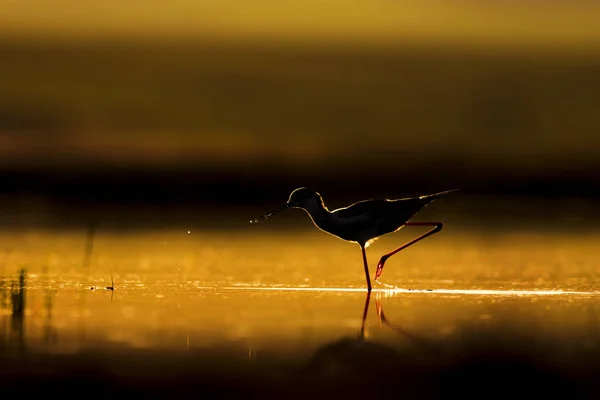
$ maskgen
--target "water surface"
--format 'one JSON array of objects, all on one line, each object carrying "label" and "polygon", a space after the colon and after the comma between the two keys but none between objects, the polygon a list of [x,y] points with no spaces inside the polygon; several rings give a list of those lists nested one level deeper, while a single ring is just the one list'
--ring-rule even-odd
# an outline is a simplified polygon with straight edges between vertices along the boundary
[{"label": "water surface", "polygon": [[[3,362],[2,376],[45,377],[49,383],[81,378],[81,373],[103,387],[152,394],[174,390],[195,389],[218,393],[302,396],[302,390],[315,387],[356,395],[364,392],[375,396],[403,391],[424,397],[459,392],[462,380],[498,378],[493,384],[497,391],[525,382],[524,391],[543,378],[549,392],[578,390],[590,394],[596,387],[589,374],[599,370],[598,351],[599,338],[597,264],[595,252],[596,235],[565,235],[536,232],[487,236],[466,233],[440,234],[388,259],[381,281],[367,298],[359,247],[316,231],[270,234],[264,230],[241,234],[213,231],[176,231],[97,232],[87,244],[85,231],[18,231],[3,233],[5,249],[0,258],[0,346]],[[411,237],[404,231],[380,239],[367,249],[372,272],[379,256]],[[381,390],[371,391],[377,381]]]}]

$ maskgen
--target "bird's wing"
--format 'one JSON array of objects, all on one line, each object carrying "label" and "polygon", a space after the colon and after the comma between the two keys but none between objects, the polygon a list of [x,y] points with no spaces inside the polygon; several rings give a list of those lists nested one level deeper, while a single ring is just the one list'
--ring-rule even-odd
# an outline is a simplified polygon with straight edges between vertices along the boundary
[{"label": "bird's wing", "polygon": [[420,210],[433,199],[427,198],[406,198],[408,199],[390,200],[371,200],[356,203],[348,207],[334,211],[338,218],[345,220],[348,223],[369,226],[378,226],[381,231],[391,232],[401,227]]},{"label": "bird's wing", "polygon": [[382,218],[406,217],[406,219],[410,218],[424,206],[433,200],[433,198],[423,197],[422,198],[414,197],[413,198],[397,199],[398,200],[383,199],[367,200],[356,203],[344,208],[333,211],[338,217],[349,220],[366,216],[371,220]]},{"label": "bird's wing", "polygon": [[370,218],[375,218],[387,215],[387,205],[391,202],[388,200],[365,200],[353,204],[347,207],[338,209],[333,211],[339,218],[348,220],[365,218],[368,214]]}]

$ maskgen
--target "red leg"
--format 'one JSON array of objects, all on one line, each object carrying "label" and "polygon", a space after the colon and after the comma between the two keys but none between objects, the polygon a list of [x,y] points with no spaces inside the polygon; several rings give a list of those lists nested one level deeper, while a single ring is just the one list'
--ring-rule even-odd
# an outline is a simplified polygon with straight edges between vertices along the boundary
[{"label": "red leg", "polygon": [[429,231],[406,243],[400,247],[389,253],[382,256],[378,264],[376,274],[375,280],[377,280],[381,274],[385,263],[387,259],[400,251],[413,244],[437,232],[441,231],[443,224],[440,222],[407,222],[404,226],[434,226],[434,228]]},{"label": "red leg", "polygon": [[368,290],[370,293],[372,289],[371,284],[369,271],[368,266],[365,249],[364,246],[361,246],[363,260],[365,273],[367,284]]}]

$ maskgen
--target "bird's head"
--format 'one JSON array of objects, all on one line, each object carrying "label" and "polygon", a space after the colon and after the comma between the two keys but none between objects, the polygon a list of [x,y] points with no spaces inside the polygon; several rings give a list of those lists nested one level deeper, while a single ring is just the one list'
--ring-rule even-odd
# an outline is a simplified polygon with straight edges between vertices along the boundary
[{"label": "bird's head", "polygon": [[253,222],[258,222],[267,218],[276,213],[291,207],[294,208],[299,208],[309,210],[324,206],[323,205],[323,201],[319,193],[309,188],[302,187],[293,191],[290,195],[287,203],[280,207],[257,218]]},{"label": "bird's head", "polygon": [[322,198],[319,193],[313,190],[308,188],[303,187],[295,190],[291,193],[287,203],[289,207],[294,207],[298,208],[309,209],[322,204],[323,202]]}]

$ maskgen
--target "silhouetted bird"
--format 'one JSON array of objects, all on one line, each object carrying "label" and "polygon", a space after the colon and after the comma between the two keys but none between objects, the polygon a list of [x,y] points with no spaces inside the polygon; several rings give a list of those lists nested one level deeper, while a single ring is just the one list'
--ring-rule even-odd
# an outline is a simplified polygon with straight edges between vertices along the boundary
[{"label": "silhouetted bird", "polygon": [[375,280],[381,275],[384,264],[387,259],[401,250],[441,230],[443,225],[441,222],[406,222],[420,210],[432,201],[444,195],[457,191],[458,189],[417,197],[393,200],[387,199],[376,199],[361,201],[344,208],[330,211],[326,208],[320,194],[313,190],[303,187],[293,191],[288,200],[284,205],[250,222],[258,222],[265,219],[278,212],[290,207],[303,209],[307,212],[316,226],[322,230],[344,240],[358,243],[361,247],[368,290],[372,290],[365,248],[380,236],[397,231],[404,226],[433,226],[431,230],[399,247],[393,251],[382,256],[378,264]]}]

